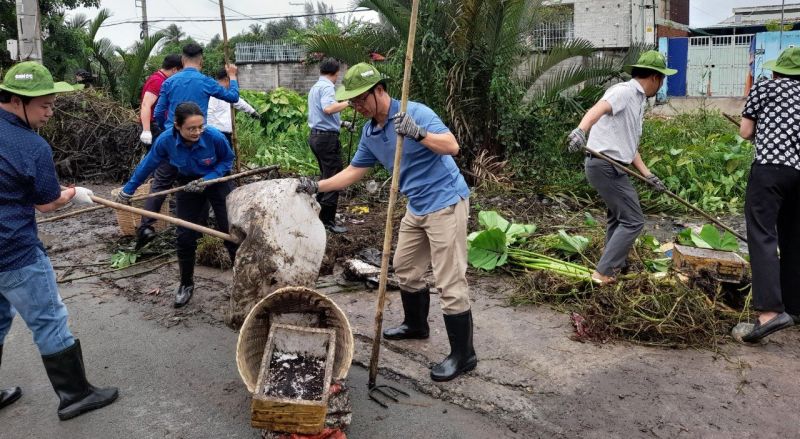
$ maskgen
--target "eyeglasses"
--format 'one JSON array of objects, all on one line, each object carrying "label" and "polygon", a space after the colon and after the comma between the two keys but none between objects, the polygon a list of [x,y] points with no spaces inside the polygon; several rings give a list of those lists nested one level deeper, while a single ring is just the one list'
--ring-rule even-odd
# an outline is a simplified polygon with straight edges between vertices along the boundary
[{"label": "eyeglasses", "polygon": [[186,131],[186,132],[194,134],[195,133],[201,133],[205,131],[206,127],[205,125],[202,125],[198,127],[181,127],[180,130]]},{"label": "eyeglasses", "polygon": [[372,95],[372,91],[363,94],[355,98],[349,100],[352,105],[358,105],[360,106],[364,104],[367,98],[371,93]]}]

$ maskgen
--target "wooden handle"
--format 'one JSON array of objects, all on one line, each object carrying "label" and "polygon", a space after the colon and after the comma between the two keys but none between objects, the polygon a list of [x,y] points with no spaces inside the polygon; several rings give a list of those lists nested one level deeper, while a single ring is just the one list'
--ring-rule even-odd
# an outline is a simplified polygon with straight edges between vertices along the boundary
[{"label": "wooden handle", "polygon": [[104,205],[111,208],[153,218],[167,222],[205,234],[216,237],[238,244],[240,242],[230,234],[220,232],[216,230],[166,215],[149,211],[118,203],[95,196],[90,196],[93,202]]},{"label": "wooden handle", "polygon": [[[269,166],[250,170],[216,179],[204,181],[200,186],[205,187],[213,184],[225,182],[249,176],[263,173],[278,169],[280,165],[271,165]],[[37,220],[37,224],[51,222],[87,213],[108,207],[104,205],[98,205],[70,212],[60,215]],[[180,186],[175,188],[148,194],[133,197],[131,201],[138,201],[150,198],[172,194],[183,190],[186,186]]]},{"label": "wooden handle", "polygon": [[[393,229],[393,216],[399,184],[399,179],[404,137],[397,134],[396,151],[394,161],[385,229],[378,294],[376,305],[375,329],[370,360],[368,385],[370,389],[375,387],[377,374],[381,339],[382,323],[388,276],[389,257],[391,252],[391,245]],[[419,4],[419,0],[413,0],[409,26],[409,31],[407,43],[400,107],[400,112],[405,112],[407,107],[415,42],[415,36]]]},{"label": "wooden handle", "polygon": [[[666,189],[664,193],[688,208],[694,211],[715,224],[732,234],[739,239],[745,242],[748,240],[745,237],[704,211],[698,208],[676,194]],[[596,157],[607,162],[626,173],[651,186],[656,187],[649,180],[638,173],[598,152],[584,146],[584,150]]]}]

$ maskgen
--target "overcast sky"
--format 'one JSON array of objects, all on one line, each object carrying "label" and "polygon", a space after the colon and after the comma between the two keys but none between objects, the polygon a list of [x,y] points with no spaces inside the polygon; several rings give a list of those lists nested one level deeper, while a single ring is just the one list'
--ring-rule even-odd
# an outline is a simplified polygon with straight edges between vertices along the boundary
[{"label": "overcast sky", "polygon": [[[219,17],[219,8],[216,0],[148,0],[148,16],[149,20],[183,18],[206,18]],[[227,18],[232,19],[238,18],[280,15],[300,14],[304,13],[303,0],[224,0]],[[731,11],[732,7],[780,4],[780,0],[691,0],[690,25],[694,27],[702,27],[717,23],[732,15]],[[136,0],[101,0],[101,7],[110,9],[114,15],[106,22],[111,23],[140,20],[140,10],[135,6]],[[137,22],[105,27],[100,32],[100,36],[111,38],[115,44],[126,47],[138,39],[140,30]],[[205,42],[221,31],[220,22],[206,22],[194,23],[184,22],[178,23],[186,33],[199,40]],[[257,21],[229,21],[228,26],[229,35],[234,35]],[[351,9],[352,0],[325,0],[327,4],[332,5],[337,12]],[[167,26],[171,21],[153,22],[150,29],[159,29]],[[78,9],[92,18],[98,9]],[[369,19],[370,15],[358,14],[355,16]],[[788,0],[788,4],[800,0]]]}]

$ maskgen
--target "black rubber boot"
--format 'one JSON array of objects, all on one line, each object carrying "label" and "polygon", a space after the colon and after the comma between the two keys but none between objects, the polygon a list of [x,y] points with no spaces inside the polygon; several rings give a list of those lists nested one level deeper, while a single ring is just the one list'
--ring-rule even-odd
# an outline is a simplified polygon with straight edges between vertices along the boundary
[{"label": "black rubber boot", "polygon": [[337,225],[335,219],[337,207],[336,205],[321,205],[321,209],[319,217],[326,229],[332,233],[340,234],[347,232],[347,228]]},{"label": "black rubber boot", "polygon": [[181,258],[178,262],[180,273],[180,284],[176,291],[174,306],[174,308],[180,308],[186,305],[193,295],[194,288],[193,275],[195,262],[193,257],[191,258]]},{"label": "black rubber boot", "polygon": [[[16,401],[21,397],[22,393],[21,389],[18,387],[7,389],[0,389],[0,409],[9,405]],[[3,345],[0,345],[0,365],[2,362],[2,357]]]},{"label": "black rubber boot", "polygon": [[118,396],[118,389],[114,387],[104,388],[97,388],[90,384],[86,378],[80,343],[76,338],[74,345],[58,353],[42,356],[43,362],[49,378],[54,389],[59,398],[60,402],[58,409],[59,420],[67,420],[87,412],[104,407],[114,402]]},{"label": "black rubber boot", "polygon": [[413,293],[401,291],[401,297],[404,313],[404,319],[402,324],[393,328],[388,328],[383,331],[383,335],[385,339],[395,340],[410,339],[427,339],[429,336],[429,326],[427,320],[430,303],[430,298],[429,289],[426,288]]},{"label": "black rubber boot", "polygon": [[152,241],[157,235],[155,231],[152,227],[146,226],[144,227],[140,227],[137,231],[137,239],[135,247],[135,251],[138,251]]},{"label": "black rubber boot", "polygon": [[462,313],[453,315],[444,315],[444,320],[446,327],[451,350],[451,354],[441,362],[433,367],[430,374],[432,380],[437,381],[449,381],[466,372],[473,370],[476,366],[478,361],[473,346],[473,327],[471,310]]}]

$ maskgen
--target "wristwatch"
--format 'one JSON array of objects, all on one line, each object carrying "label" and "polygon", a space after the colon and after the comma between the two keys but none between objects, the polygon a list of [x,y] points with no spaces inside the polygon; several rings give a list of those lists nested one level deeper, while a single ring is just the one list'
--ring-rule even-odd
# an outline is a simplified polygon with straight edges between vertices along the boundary
[{"label": "wristwatch", "polygon": [[418,134],[415,139],[418,142],[425,138],[426,137],[428,133],[426,128],[422,127],[419,127]]}]

